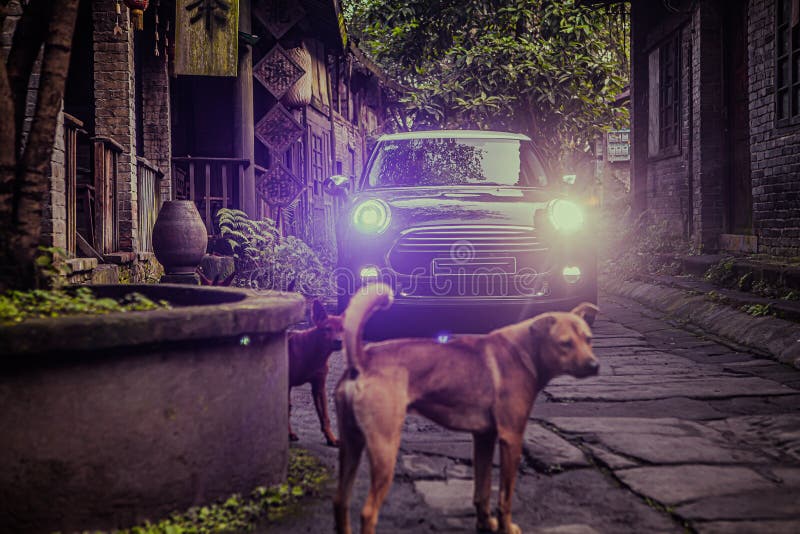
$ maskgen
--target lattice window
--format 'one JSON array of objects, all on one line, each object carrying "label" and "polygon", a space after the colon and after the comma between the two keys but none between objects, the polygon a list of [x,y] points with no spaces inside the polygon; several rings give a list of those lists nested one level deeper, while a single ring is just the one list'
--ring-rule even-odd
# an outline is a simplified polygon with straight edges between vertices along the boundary
[{"label": "lattice window", "polygon": [[312,133],[311,138],[311,162],[312,178],[315,180],[324,180],[324,162],[323,141],[322,137]]},{"label": "lattice window", "polygon": [[680,139],[680,106],[681,102],[680,85],[680,44],[679,33],[662,45],[659,51],[659,148],[661,152],[678,146]]},{"label": "lattice window", "polygon": [[796,0],[777,0],[776,5],[776,72],[775,79],[776,119],[779,126],[800,123],[800,2]]}]

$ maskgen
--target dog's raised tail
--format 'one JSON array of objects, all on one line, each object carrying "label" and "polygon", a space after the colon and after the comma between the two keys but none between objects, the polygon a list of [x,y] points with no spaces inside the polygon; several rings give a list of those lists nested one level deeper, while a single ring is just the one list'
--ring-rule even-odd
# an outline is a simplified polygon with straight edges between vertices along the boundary
[{"label": "dog's raised tail", "polygon": [[362,371],[364,359],[363,348],[363,333],[365,325],[375,311],[388,308],[393,302],[393,293],[390,287],[381,283],[374,283],[362,287],[352,296],[344,315],[344,341],[348,364],[348,368]]}]

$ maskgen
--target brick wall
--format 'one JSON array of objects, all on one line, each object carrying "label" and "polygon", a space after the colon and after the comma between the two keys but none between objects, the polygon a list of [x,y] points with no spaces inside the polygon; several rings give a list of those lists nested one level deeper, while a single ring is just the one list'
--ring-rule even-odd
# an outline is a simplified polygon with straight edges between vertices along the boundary
[{"label": "brick wall", "polygon": [[[115,2],[111,0],[94,0],[92,4],[94,31],[94,65],[95,135],[101,137],[111,137],[124,148],[118,162],[117,191],[117,204],[119,243],[119,251],[136,251],[138,247],[137,238],[138,217],[137,210],[136,154],[134,80],[134,63],[133,36],[131,30],[115,36],[113,30],[115,19]],[[121,24],[130,29],[127,10],[123,9]]]},{"label": "brick wall", "polygon": [[759,252],[777,255],[800,256],[800,126],[777,128],[775,124],[775,0],[750,0],[748,29],[749,41],[749,95],[754,227],[758,238]]},{"label": "brick wall", "polygon": [[[689,66],[686,59],[689,55],[691,32],[685,27],[677,30],[681,32],[681,134],[679,154],[670,157],[656,158],[649,158],[647,164],[647,206],[656,221],[666,223],[673,232],[688,235],[689,203],[688,199],[689,175],[690,132],[691,123],[690,106]],[[643,60],[647,61],[646,53]]]},{"label": "brick wall", "polygon": [[718,246],[718,235],[724,231],[726,207],[725,197],[726,163],[727,157],[725,145],[725,123],[723,119],[724,91],[721,66],[723,62],[722,45],[722,24],[717,2],[706,1],[699,3],[692,16],[691,83],[692,111],[692,183],[693,243],[701,250],[716,250]]},{"label": "brick wall", "polygon": [[[172,151],[170,121],[170,82],[167,65],[167,58],[163,51],[157,56],[153,53],[152,38],[152,30],[146,29],[148,46],[141,52],[141,73],[143,80],[139,85],[142,89],[142,96],[140,100],[142,104],[142,131],[141,135],[142,143],[141,152],[143,156],[159,169],[165,175],[160,184],[162,200],[171,200],[171,167]],[[153,24],[152,13],[148,13],[146,23]]]}]

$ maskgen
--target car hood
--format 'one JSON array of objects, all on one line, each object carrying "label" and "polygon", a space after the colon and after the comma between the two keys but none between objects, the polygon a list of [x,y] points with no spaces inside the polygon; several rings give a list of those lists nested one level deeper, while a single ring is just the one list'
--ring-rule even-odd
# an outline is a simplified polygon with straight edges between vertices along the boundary
[{"label": "car hood", "polygon": [[383,200],[391,207],[393,227],[396,222],[404,228],[437,225],[492,224],[532,226],[534,211],[544,207],[547,202],[558,196],[551,191],[539,189],[526,188],[481,186],[467,187],[461,186],[460,187],[409,187],[366,190],[354,197],[354,205],[368,199],[373,198]]}]

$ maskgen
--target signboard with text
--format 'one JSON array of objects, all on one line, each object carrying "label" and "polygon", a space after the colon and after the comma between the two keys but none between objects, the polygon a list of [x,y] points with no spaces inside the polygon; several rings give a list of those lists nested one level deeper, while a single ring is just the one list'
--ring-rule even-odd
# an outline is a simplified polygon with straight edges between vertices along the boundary
[{"label": "signboard with text", "polygon": [[613,162],[630,161],[630,129],[623,130],[612,130],[607,132],[606,141],[606,146],[607,162]]}]

